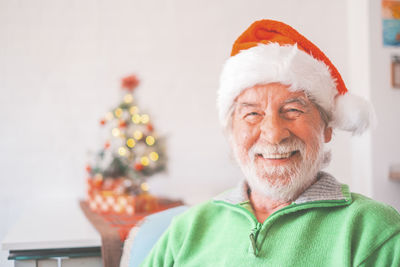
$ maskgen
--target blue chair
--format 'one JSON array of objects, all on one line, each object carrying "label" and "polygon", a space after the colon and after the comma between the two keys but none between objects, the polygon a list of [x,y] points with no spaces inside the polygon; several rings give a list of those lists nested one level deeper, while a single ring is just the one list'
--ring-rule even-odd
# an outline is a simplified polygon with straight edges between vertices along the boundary
[{"label": "blue chair", "polygon": [[150,251],[156,242],[167,228],[170,224],[172,219],[177,215],[183,212],[189,208],[188,206],[181,206],[173,208],[167,210],[150,215],[146,217],[136,226],[132,228],[127,239],[124,244],[123,254],[121,260],[120,267],[137,267],[143,261]]}]

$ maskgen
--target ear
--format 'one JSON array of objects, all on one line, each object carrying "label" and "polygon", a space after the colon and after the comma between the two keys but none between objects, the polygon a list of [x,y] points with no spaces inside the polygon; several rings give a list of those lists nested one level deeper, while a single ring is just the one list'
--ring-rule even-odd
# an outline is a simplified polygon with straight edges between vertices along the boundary
[{"label": "ear", "polygon": [[332,131],[333,133],[332,127],[326,127],[324,131],[324,142],[327,143],[331,141],[332,137]]}]

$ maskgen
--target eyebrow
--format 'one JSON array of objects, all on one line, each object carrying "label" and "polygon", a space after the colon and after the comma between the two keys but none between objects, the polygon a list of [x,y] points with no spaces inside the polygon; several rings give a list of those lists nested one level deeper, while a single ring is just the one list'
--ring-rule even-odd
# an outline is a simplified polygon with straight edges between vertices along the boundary
[{"label": "eyebrow", "polygon": [[305,107],[309,105],[308,104],[304,99],[299,97],[294,97],[296,98],[290,98],[284,101],[284,104],[294,103],[298,103]]},{"label": "eyebrow", "polygon": [[[293,97],[288,99],[283,102],[284,105],[291,103],[298,103],[304,107],[307,107],[308,105],[307,101],[305,100],[301,97]],[[242,107],[260,107],[260,104],[252,102],[237,102],[234,104],[237,104],[241,106]]]},{"label": "eyebrow", "polygon": [[259,107],[260,105],[260,104],[248,102],[243,102],[241,103],[236,103],[239,104],[240,106],[249,107]]}]

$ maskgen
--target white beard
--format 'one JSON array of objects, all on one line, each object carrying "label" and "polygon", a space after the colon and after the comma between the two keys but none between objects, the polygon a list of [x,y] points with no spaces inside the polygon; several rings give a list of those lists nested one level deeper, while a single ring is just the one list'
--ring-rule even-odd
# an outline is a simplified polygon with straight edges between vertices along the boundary
[{"label": "white beard", "polygon": [[[290,201],[295,199],[311,185],[315,182],[318,172],[322,169],[324,164],[328,159],[329,153],[324,153],[322,135],[318,144],[309,151],[305,151],[305,144],[297,138],[292,140],[286,144],[278,145],[265,145],[263,146],[256,144],[249,150],[248,155],[250,162],[246,163],[241,162],[238,155],[237,147],[233,141],[233,147],[235,158],[244,174],[250,189],[258,192],[258,193],[276,201]],[[266,166],[262,169],[263,177],[260,177],[257,173],[257,168],[254,160],[257,153],[269,152],[270,153],[283,153],[296,150],[299,150],[301,158],[297,163],[291,163],[281,166]]]}]

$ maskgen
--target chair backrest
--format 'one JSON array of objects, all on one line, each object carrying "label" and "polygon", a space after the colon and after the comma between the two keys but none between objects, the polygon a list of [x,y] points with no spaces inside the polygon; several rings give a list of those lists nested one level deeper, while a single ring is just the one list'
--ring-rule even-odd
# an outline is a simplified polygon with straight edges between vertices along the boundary
[{"label": "chair backrest", "polygon": [[150,215],[146,217],[134,227],[132,229],[129,234],[129,235],[124,244],[124,248],[123,253],[121,260],[120,267],[134,267],[139,266],[148,254],[154,245],[170,224],[172,219],[177,215],[183,212],[188,209],[188,206],[181,206],[173,208],[167,210]]}]

